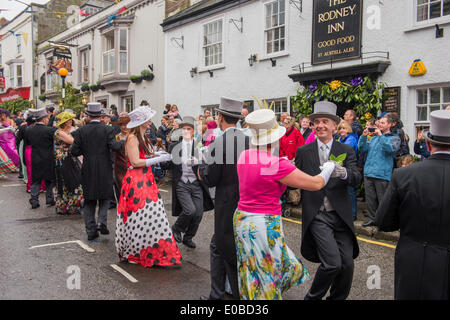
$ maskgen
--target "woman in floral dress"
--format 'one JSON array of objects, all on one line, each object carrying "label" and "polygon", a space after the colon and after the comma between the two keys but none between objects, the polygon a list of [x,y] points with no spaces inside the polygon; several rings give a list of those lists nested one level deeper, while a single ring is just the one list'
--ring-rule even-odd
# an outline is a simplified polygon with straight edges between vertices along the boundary
[{"label": "woman in floral dress", "polygon": [[116,237],[115,241],[116,249],[120,259],[146,267],[159,266],[169,266],[181,264],[181,255],[173,236],[167,217],[163,202],[150,167],[158,163],[170,161],[171,157],[166,153],[153,153],[150,141],[145,135],[146,130],[150,127],[152,118],[156,112],[147,107],[143,106],[136,109],[129,114],[130,120],[127,127],[131,129],[126,141],[125,150],[128,161],[128,170],[122,182],[122,187],[118,207],[118,215],[116,223]]},{"label": "woman in floral dress", "polygon": [[71,134],[73,121],[75,115],[66,111],[61,113],[57,116],[58,120],[57,125],[58,129],[55,133],[55,156],[56,164],[55,168],[56,172],[56,188],[57,192],[56,197],[56,213],[62,215],[81,214],[81,206],[83,198],[82,187],[78,182],[80,180],[73,178],[81,171],[76,159],[69,154],[69,150],[74,140]]},{"label": "woman in floral dress", "polygon": [[282,224],[280,198],[287,186],[314,191],[319,190],[325,186],[334,168],[334,164],[316,176],[310,176],[300,171],[286,159],[272,154],[272,150],[278,146],[278,142],[285,134],[286,128],[279,126],[274,111],[267,109],[261,109],[251,113],[246,117],[246,121],[253,134],[251,142],[253,147],[241,153],[237,165],[240,199],[233,220],[238,269],[239,292],[241,300],[282,300],[282,294],[292,287],[310,279],[309,273],[300,260],[286,244]]}]

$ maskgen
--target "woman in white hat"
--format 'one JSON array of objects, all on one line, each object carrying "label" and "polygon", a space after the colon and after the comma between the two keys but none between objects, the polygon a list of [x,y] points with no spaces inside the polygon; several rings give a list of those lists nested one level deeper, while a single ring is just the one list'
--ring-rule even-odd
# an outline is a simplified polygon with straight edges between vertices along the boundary
[{"label": "woman in white hat", "polygon": [[151,126],[151,118],[157,113],[144,105],[129,113],[130,122],[126,126],[131,130],[126,138],[125,151],[128,161],[128,170],[123,179],[118,208],[118,218],[116,224],[116,236],[115,243],[120,259],[139,264],[146,267],[175,265],[181,263],[181,254],[173,237],[162,200],[150,167],[151,165],[172,160],[170,154],[164,153],[152,153],[151,141],[145,136],[146,130]]},{"label": "woman in white hat", "polygon": [[286,159],[273,155],[272,151],[277,149],[279,141],[285,134],[286,129],[277,123],[275,113],[268,109],[261,109],[251,113],[246,117],[246,121],[252,133],[252,148],[241,153],[237,166],[239,182],[240,199],[234,217],[235,242],[237,250],[239,289],[241,299],[261,299],[266,300],[281,299],[283,293],[293,286],[300,284],[311,277],[301,262],[287,246],[284,238],[281,220],[281,207],[279,199],[288,186],[314,191],[319,190],[326,185],[334,169],[334,163],[330,162],[325,163],[322,172],[316,176],[310,176],[300,171]]}]

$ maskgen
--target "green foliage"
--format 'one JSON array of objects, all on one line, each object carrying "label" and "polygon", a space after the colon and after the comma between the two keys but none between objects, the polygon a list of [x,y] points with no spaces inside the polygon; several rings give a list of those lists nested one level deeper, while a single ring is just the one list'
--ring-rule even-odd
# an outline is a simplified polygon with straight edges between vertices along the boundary
[{"label": "green foliage", "polygon": [[[80,94],[77,94],[77,88],[73,87],[72,83],[68,82],[65,85],[65,97],[64,102],[62,108],[60,108],[60,111],[64,111],[66,109],[70,109],[74,111],[77,115],[82,111],[85,109],[84,106],[81,101],[82,97]],[[58,98],[58,100],[62,100],[62,90],[61,86],[57,86]]]},{"label": "green foliage", "polygon": [[141,71],[141,76],[143,77],[150,76],[152,74],[149,70],[145,69],[146,70]]},{"label": "green foliage", "polygon": [[28,100],[21,98],[18,99],[10,101],[6,101],[0,104],[0,108],[2,108],[10,111],[11,114],[14,114],[20,111],[22,111],[31,108],[31,102]]},{"label": "green foliage", "polygon": [[330,101],[338,104],[343,103],[349,104],[355,111],[363,127],[366,121],[371,117],[375,117],[382,108],[383,97],[382,92],[386,85],[383,83],[378,83],[372,80],[368,77],[363,77],[354,83],[350,83],[335,81],[328,83],[313,84],[307,88],[298,91],[296,96],[292,100],[294,110],[299,114],[310,115],[313,111],[313,106],[315,102],[322,101]]}]

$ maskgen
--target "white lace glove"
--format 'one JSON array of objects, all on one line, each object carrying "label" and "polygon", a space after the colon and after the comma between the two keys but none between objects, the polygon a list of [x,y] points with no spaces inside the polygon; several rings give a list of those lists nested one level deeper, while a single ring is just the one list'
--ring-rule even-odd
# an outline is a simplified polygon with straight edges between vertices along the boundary
[{"label": "white lace glove", "polygon": [[335,162],[335,167],[331,176],[331,178],[336,178],[345,179],[347,176],[347,172],[346,168],[341,166],[341,165]]},{"label": "white lace glove", "polygon": [[320,174],[319,175],[323,177],[325,181],[325,185],[327,184],[335,168],[335,163],[331,161],[328,161],[324,163],[320,168],[322,170]]},{"label": "white lace glove", "polygon": [[148,159],[146,159],[146,165],[147,167],[160,163],[170,161],[172,160],[172,155],[167,153],[159,156]]}]

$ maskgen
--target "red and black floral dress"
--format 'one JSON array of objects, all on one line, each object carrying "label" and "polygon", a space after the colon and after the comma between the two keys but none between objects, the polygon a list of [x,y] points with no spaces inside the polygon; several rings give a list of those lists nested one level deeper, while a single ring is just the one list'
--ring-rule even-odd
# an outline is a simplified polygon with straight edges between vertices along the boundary
[{"label": "red and black floral dress", "polygon": [[[116,236],[115,241],[116,249],[120,259],[135,262],[145,267],[160,266],[168,266],[181,264],[181,254],[174,239],[160,194],[150,167],[144,167],[142,168],[128,169],[126,174],[123,179],[121,193],[118,208],[118,217],[116,223]],[[144,151],[140,149],[140,159],[146,159]],[[128,168],[132,165],[128,162]]]}]

